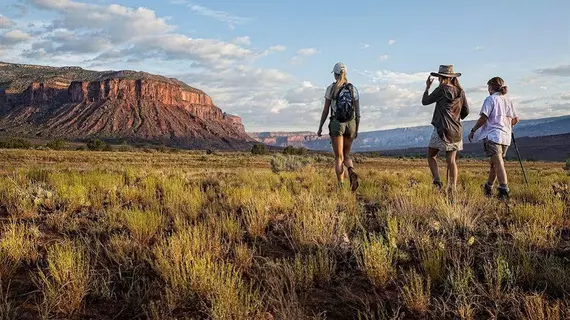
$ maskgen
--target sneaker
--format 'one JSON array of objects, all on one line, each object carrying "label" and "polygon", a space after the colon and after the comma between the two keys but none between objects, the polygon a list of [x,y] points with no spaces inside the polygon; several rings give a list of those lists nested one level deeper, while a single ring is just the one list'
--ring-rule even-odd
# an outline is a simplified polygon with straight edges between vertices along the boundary
[{"label": "sneaker", "polygon": [[486,181],[483,186],[484,191],[484,195],[489,198],[493,197],[492,196],[493,186],[488,184]]},{"label": "sneaker", "polygon": [[435,180],[434,182],[433,180],[433,185],[439,189],[439,190],[443,190],[444,185],[441,181],[437,180]]},{"label": "sneaker", "polygon": [[507,188],[503,187],[499,187],[498,190],[498,199],[501,200],[508,200],[509,198],[510,191],[508,187]]},{"label": "sneaker", "polygon": [[358,189],[359,185],[358,176],[354,171],[355,170],[349,170],[349,175],[351,188],[352,192],[354,192]]}]

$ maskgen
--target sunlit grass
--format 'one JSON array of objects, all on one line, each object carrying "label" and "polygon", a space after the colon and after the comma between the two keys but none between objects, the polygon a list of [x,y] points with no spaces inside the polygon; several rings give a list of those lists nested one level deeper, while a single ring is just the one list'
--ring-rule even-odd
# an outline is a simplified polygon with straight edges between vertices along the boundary
[{"label": "sunlit grass", "polygon": [[331,157],[311,156],[307,166],[271,171],[270,157],[234,153],[209,155],[199,152],[137,154],[15,151],[8,156],[0,149],[0,159],[5,159],[0,176],[0,319],[75,318],[136,317],[159,319],[343,319],[349,317],[364,319],[467,319],[498,318],[561,319],[569,313],[570,271],[565,254],[569,244],[570,198],[567,193],[570,178],[560,165],[528,163],[530,186],[526,187],[518,167],[507,163],[512,196],[508,202],[485,198],[480,185],[486,180],[488,163],[460,159],[460,180],[454,204],[443,193],[434,189],[424,160],[361,158],[355,164],[362,183],[356,193],[337,188]]}]

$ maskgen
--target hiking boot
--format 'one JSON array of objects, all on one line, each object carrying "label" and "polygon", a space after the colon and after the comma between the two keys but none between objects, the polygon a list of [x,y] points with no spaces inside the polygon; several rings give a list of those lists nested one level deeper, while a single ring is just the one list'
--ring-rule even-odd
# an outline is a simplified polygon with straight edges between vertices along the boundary
[{"label": "hiking boot", "polygon": [[359,185],[358,176],[351,167],[349,170],[349,176],[351,188],[352,192],[354,192],[358,189]]},{"label": "hiking boot", "polygon": [[443,190],[444,184],[442,182],[438,180],[434,180],[433,183],[434,186],[438,188],[438,190],[441,190],[439,191]]},{"label": "hiking boot", "polygon": [[488,184],[489,183],[485,183],[483,186],[484,191],[484,195],[489,198],[493,197],[492,196],[493,186]]},{"label": "hiking boot", "polygon": [[508,200],[509,198],[510,191],[508,187],[499,187],[498,190],[498,199],[501,200]]}]

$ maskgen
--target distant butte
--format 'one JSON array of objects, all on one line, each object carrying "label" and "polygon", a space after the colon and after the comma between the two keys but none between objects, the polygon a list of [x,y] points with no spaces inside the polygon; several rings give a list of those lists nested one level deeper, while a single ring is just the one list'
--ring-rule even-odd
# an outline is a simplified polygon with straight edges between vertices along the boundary
[{"label": "distant butte", "polygon": [[0,132],[4,135],[34,138],[63,138],[71,140],[83,140],[92,138],[113,139],[127,141],[157,143],[175,147],[199,149],[211,148],[218,149],[243,149],[249,147],[254,140],[246,134],[241,118],[224,113],[207,94],[178,80],[142,72],[128,71],[91,71],[76,67],[52,67],[5,63],[0,61]]}]

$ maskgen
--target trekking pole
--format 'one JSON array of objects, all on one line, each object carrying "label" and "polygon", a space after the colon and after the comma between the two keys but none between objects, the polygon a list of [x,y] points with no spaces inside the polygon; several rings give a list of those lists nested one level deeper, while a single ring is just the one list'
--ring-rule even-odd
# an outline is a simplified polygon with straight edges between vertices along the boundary
[{"label": "trekking pole", "polygon": [[521,155],[520,154],[516,141],[515,136],[513,131],[512,134],[512,138],[518,158],[523,174],[526,186],[528,187],[529,184],[528,181],[524,167],[522,163]]}]

